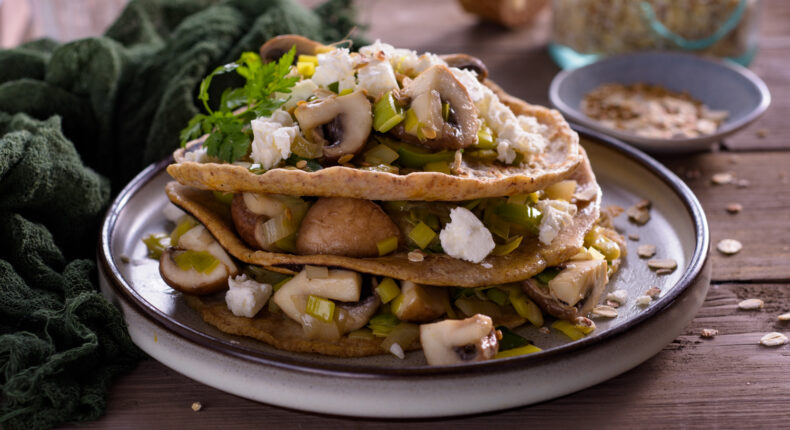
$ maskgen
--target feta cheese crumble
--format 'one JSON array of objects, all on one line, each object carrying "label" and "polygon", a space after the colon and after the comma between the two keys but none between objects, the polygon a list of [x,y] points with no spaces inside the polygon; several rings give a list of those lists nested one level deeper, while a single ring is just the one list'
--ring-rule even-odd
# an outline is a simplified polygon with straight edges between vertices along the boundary
[{"label": "feta cheese crumble", "polygon": [[445,225],[444,229],[440,233],[440,240],[442,247],[446,253],[452,257],[461,259],[475,263],[483,261],[488,254],[494,249],[495,245],[493,238],[490,232],[484,225],[473,213],[467,209],[462,207],[458,207],[451,210],[450,214],[451,222]]},{"label": "feta cheese crumble", "polygon": [[576,214],[577,208],[575,205],[561,200],[540,200],[537,204],[537,208],[542,212],[541,222],[539,228],[539,239],[541,243],[548,245],[554,240],[564,226],[572,222],[572,217]]},{"label": "feta cheese crumble", "polygon": [[296,83],[289,94],[285,94],[277,93],[278,97],[283,98],[287,98],[287,101],[283,104],[283,108],[285,111],[289,111],[295,107],[299,102],[309,99],[318,88],[318,85],[311,79],[305,79]]},{"label": "feta cheese crumble", "polygon": [[383,57],[388,60],[395,72],[404,74],[408,76],[413,77],[432,66],[437,64],[446,65],[446,62],[436,55],[427,52],[422,55],[418,55],[415,51],[407,49],[397,48],[378,40],[371,45],[360,48],[359,53],[367,57],[374,58],[379,58]]},{"label": "feta cheese crumble", "polygon": [[346,48],[338,48],[329,52],[317,55],[318,64],[312,77],[313,82],[319,86],[326,88],[330,85],[336,82],[338,83],[338,92],[348,89],[354,89],[356,85],[354,74],[354,61]]},{"label": "feta cheese crumble", "polygon": [[371,58],[368,62],[358,69],[357,74],[359,83],[358,88],[366,91],[368,96],[376,99],[383,94],[391,90],[398,88],[398,84],[391,64],[388,61]]},{"label": "feta cheese crumble", "polygon": [[289,157],[291,153],[291,144],[299,132],[299,125],[294,125],[293,121],[288,113],[282,110],[277,110],[269,117],[263,117],[257,118],[251,121],[251,127],[253,131],[254,138],[252,143],[251,158],[257,163],[267,170],[276,166],[280,161]]},{"label": "feta cheese crumble", "polygon": [[254,281],[243,274],[234,278],[228,278],[229,289],[225,296],[226,303],[230,311],[237,316],[242,316],[250,318],[254,317],[271,297],[273,290],[272,286],[268,284],[264,284]]},{"label": "feta cheese crumble", "polygon": [[478,81],[475,72],[456,68],[450,68],[454,75],[467,90],[480,115],[491,129],[496,133],[498,160],[509,165],[516,159],[516,153],[521,153],[528,159],[533,154],[543,152],[545,144],[541,134],[546,131],[546,126],[539,124],[536,118],[523,115],[518,116],[510,110],[510,108],[501,101],[492,90]]}]

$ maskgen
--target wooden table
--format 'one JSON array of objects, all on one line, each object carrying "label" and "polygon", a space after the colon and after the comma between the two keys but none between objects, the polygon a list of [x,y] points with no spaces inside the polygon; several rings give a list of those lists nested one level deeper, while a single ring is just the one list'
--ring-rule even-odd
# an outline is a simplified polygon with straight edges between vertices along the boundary
[{"label": "wooden table", "polygon": [[[790,310],[790,70],[790,1],[764,0],[762,12],[760,51],[751,68],[767,82],[773,96],[772,106],[759,121],[721,144],[719,151],[691,156],[665,157],[660,159],[687,181],[704,206],[710,225],[713,246],[723,238],[736,238],[744,244],[741,253],[727,257],[712,249],[713,282],[703,307],[684,333],[651,359],[631,371],[586,390],[537,405],[483,415],[443,420],[392,422],[324,416],[279,408],[242,399],[195,382],[151,359],[143,361],[135,370],[120,378],[111,389],[106,417],[79,427],[84,428],[190,428],[293,427],[317,429],[355,427],[412,426],[466,428],[511,426],[541,428],[566,428],[572,426],[618,428],[730,427],[735,428],[790,428],[790,345],[770,349],[757,344],[762,334],[776,330],[790,335],[790,324],[777,322],[776,315]],[[453,0],[362,2],[371,25],[367,34],[401,47],[438,53],[466,52],[484,59],[494,79],[510,92],[533,103],[546,104],[549,81],[558,71],[544,49],[550,34],[550,12],[545,9],[533,26],[514,32],[478,22],[462,12]],[[730,171],[750,183],[745,187],[711,184],[712,173]],[[736,307],[740,300],[755,297],[765,300],[764,310],[743,312]],[[703,327],[720,330],[714,339],[703,339],[698,335]],[[732,215],[724,209],[729,202],[740,202],[744,210]],[[194,413],[189,406],[198,400],[204,409]]]}]

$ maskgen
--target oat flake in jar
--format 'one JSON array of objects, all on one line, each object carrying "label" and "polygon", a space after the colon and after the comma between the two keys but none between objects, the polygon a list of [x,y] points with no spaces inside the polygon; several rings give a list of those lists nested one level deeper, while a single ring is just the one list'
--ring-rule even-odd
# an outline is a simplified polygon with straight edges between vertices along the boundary
[{"label": "oat flake in jar", "polygon": [[677,50],[726,58],[748,66],[756,52],[758,37],[759,0],[553,0],[553,35],[549,50],[553,59],[563,68],[572,68],[593,62],[602,56],[648,50]]}]

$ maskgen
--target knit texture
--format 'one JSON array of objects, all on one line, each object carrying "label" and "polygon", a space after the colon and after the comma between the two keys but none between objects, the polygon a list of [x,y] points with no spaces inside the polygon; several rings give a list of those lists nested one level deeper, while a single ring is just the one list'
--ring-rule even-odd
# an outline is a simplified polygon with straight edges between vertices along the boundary
[{"label": "knit texture", "polygon": [[[256,51],[264,41],[278,34],[297,33],[324,42],[337,41],[347,35],[354,25],[350,0],[330,0],[312,12],[288,0],[132,0],[104,36],[59,44],[45,39],[0,52],[0,427],[7,429],[36,429],[99,418],[105,411],[107,390],[116,375],[131,368],[144,355],[130,340],[120,312],[100,295],[94,261],[99,225],[110,200],[141,168],[170,154],[178,145],[178,133],[198,111],[195,96],[200,80],[218,65],[235,60],[243,51]],[[234,81],[228,76],[215,80],[218,92]]]}]

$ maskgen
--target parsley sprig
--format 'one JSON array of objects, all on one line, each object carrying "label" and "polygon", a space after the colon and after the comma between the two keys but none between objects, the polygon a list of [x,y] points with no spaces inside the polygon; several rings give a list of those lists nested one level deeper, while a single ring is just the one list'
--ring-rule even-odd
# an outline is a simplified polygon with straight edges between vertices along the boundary
[{"label": "parsley sprig", "polygon": [[[227,162],[233,162],[246,155],[249,149],[252,137],[248,126],[251,120],[263,116],[269,116],[288,99],[274,97],[275,93],[288,94],[299,79],[298,77],[287,77],[295,55],[295,46],[277,61],[263,64],[259,55],[253,52],[244,52],[236,62],[217,67],[201,82],[198,98],[202,101],[207,114],[196,114],[180,133],[182,148],[187,142],[206,134],[210,134],[203,145],[207,149],[207,154]],[[240,88],[228,88],[222,93],[218,110],[212,110],[208,103],[209,97],[208,91],[213,77],[233,71],[246,79],[246,84]],[[233,112],[246,104],[246,109],[238,113]]]}]

